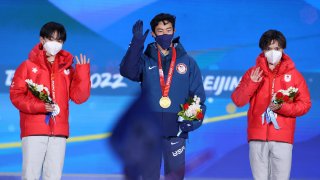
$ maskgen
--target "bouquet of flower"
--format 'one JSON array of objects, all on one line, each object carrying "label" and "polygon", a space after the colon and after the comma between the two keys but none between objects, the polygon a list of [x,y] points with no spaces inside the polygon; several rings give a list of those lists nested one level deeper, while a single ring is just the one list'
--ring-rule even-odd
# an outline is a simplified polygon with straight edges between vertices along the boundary
[{"label": "bouquet of flower", "polygon": [[273,97],[272,101],[276,104],[281,104],[286,103],[292,101],[295,97],[298,91],[298,88],[295,88],[291,86],[286,90],[282,90],[284,89],[279,90]]},{"label": "bouquet of flower", "polygon": [[181,108],[182,110],[178,113],[179,117],[178,121],[185,120],[191,120],[189,121],[196,120],[201,120],[203,119],[203,115],[200,103],[200,97],[197,97],[196,94],[193,98],[189,98],[185,104],[181,104]]},{"label": "bouquet of flower", "polygon": [[26,79],[25,81],[27,84],[28,88],[34,96],[47,103],[54,104],[50,96],[49,97],[50,93],[47,87],[45,87],[42,85],[37,84],[35,83],[30,79]]},{"label": "bouquet of flower", "polygon": [[54,103],[51,97],[50,98],[50,93],[47,87],[44,86],[40,84],[40,85],[35,83],[30,79],[26,79],[25,81],[27,84],[28,88],[34,96],[38,98],[42,101],[46,103],[52,104],[54,108],[54,111],[48,114],[46,119],[46,123],[48,124],[50,119],[50,115],[54,120],[54,117],[58,115],[60,111],[60,109],[58,105]]},{"label": "bouquet of flower", "polygon": [[[276,92],[272,98],[272,101],[273,103],[281,105],[281,104],[293,101],[298,91],[298,88],[290,87],[286,90],[282,90],[284,89],[279,90],[277,93]],[[276,114],[268,107],[266,111],[262,114],[262,124],[264,124],[264,122],[265,118],[267,123],[268,123],[272,122],[275,128],[275,129],[279,130],[280,128],[276,119]]]},{"label": "bouquet of flower", "polygon": [[[189,98],[185,104],[181,104],[181,108],[182,110],[177,114],[179,115],[178,122],[183,122],[184,120],[195,121],[200,121],[202,120],[204,116],[201,108],[200,101],[200,97],[197,97],[196,94],[193,98]],[[179,131],[177,135],[179,137],[182,132],[182,131],[179,127]]]}]

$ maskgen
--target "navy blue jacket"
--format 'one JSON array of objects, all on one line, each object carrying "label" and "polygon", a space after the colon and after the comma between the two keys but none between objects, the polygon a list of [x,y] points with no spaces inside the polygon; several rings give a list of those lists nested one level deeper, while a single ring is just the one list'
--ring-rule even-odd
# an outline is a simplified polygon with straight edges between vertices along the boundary
[{"label": "navy blue jacket", "polygon": [[[192,57],[189,56],[180,43],[177,37],[173,42],[176,49],[176,55],[177,57],[170,90],[168,95],[171,100],[171,106],[165,109],[159,106],[159,101],[162,96],[159,77],[158,62],[158,50],[155,42],[148,45],[144,54],[143,53],[144,46],[142,40],[137,39],[133,39],[132,42],[123,59],[120,66],[120,74],[134,81],[141,82],[142,93],[147,95],[151,108],[161,121],[163,136],[166,137],[176,137],[179,130],[179,124],[177,121],[178,117],[177,113],[181,110],[180,104],[184,104],[189,97],[193,97],[195,95],[199,96],[201,100],[201,107],[204,114],[206,110],[206,106],[204,104],[206,98],[200,70],[197,64]],[[161,57],[165,80],[166,82],[172,56],[171,57],[172,51],[170,47],[169,55]],[[201,126],[202,121],[193,121],[193,130]],[[178,64],[186,66],[187,68],[186,72],[178,71]],[[188,133],[182,133],[180,137],[188,138]]]}]

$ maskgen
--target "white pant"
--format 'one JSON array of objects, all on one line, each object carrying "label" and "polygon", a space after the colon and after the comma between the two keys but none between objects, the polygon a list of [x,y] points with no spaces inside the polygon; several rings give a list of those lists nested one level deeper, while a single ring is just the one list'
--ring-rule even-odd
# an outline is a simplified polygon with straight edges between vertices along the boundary
[{"label": "white pant", "polygon": [[64,161],[66,144],[66,138],[62,137],[37,136],[36,136],[30,136],[22,138],[23,161],[22,178],[24,180],[39,180],[41,175],[42,170],[42,180],[59,180],[61,179]]},{"label": "white pant", "polygon": [[249,146],[249,155],[251,168],[254,180],[289,180],[290,176],[292,157],[292,148],[293,148],[292,144],[272,141],[268,142],[258,141],[250,141]]}]

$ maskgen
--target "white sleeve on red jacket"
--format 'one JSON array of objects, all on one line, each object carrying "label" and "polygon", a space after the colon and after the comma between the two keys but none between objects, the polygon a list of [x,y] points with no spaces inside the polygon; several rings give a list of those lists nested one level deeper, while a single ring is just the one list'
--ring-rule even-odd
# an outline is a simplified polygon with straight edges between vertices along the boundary
[{"label": "white sleeve on red jacket", "polygon": [[89,98],[90,94],[91,83],[90,78],[90,65],[88,64],[77,64],[75,70],[71,84],[70,91],[70,96],[71,100],[75,102],[76,104],[80,104],[84,102]]},{"label": "white sleeve on red jacket", "polygon": [[297,95],[295,98],[293,103],[286,103],[282,104],[282,106],[276,113],[280,114],[284,116],[292,117],[296,117],[301,116],[307,113],[311,107],[311,105],[310,94],[305,80],[302,75],[298,72],[297,71],[297,76],[298,80],[296,86],[297,84],[298,91]]},{"label": "white sleeve on red jacket", "polygon": [[250,68],[244,75],[241,80],[239,84],[233,92],[231,96],[231,97],[233,101],[236,106],[241,107],[247,104],[250,100],[259,86],[260,82],[253,82],[250,77],[251,72],[255,69],[254,68]]},{"label": "white sleeve on red jacket", "polygon": [[13,105],[20,111],[31,114],[46,113],[45,104],[44,102],[32,95],[33,96],[27,96],[28,89],[27,85],[25,81],[27,78],[27,63],[25,60],[16,70],[10,88],[10,99]]}]

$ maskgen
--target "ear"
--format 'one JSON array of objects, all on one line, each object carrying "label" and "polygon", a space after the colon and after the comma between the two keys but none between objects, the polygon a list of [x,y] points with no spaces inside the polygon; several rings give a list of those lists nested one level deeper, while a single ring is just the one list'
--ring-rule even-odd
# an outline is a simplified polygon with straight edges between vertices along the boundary
[{"label": "ear", "polygon": [[43,37],[40,37],[40,42],[42,45],[46,42],[45,41]]},{"label": "ear", "polygon": [[154,39],[156,36],[156,34],[152,31],[151,30],[151,34]]}]

